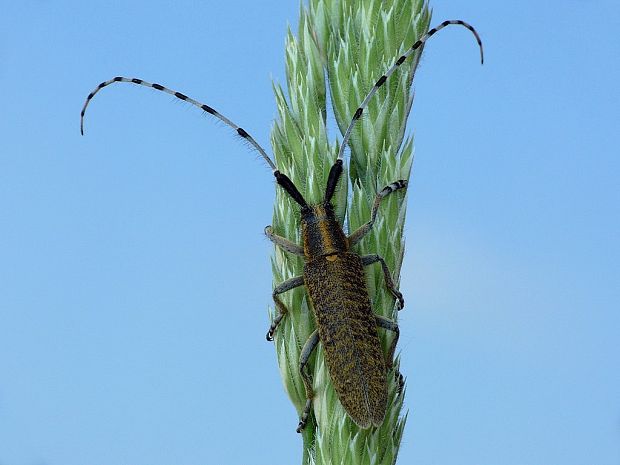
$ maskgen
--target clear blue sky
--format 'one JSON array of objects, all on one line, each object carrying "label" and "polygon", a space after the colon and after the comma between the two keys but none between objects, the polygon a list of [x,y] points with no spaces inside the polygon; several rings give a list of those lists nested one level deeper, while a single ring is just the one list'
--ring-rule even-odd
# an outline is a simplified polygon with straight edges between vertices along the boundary
[{"label": "clear blue sky", "polygon": [[[195,2],[95,2],[26,0],[2,3],[0,35],[0,465],[96,465],[287,464],[300,462],[300,439],[294,430],[298,419],[281,386],[273,346],[264,340],[272,282],[269,258],[273,248],[261,234],[271,219],[274,184],[268,169],[223,126],[165,95],[127,85],[107,89],[92,103],[85,138],[79,135],[79,112],[84,98],[98,82],[120,74],[155,80],[203,100],[240,123],[267,147],[275,108],[270,79],[284,81],[283,46],[287,23],[297,23],[298,2]],[[620,6],[617,1],[463,2],[434,0],[434,21],[461,18],[475,24],[484,39],[487,62],[480,68],[474,42],[465,30],[444,30],[427,47],[415,82],[416,98],[409,126],[416,139],[416,158],[409,198],[406,254],[401,285],[409,306],[401,314],[402,371],[408,378],[407,406],[410,412],[399,463],[451,465],[611,465],[620,463],[620,213],[618,136],[620,125]]]}]

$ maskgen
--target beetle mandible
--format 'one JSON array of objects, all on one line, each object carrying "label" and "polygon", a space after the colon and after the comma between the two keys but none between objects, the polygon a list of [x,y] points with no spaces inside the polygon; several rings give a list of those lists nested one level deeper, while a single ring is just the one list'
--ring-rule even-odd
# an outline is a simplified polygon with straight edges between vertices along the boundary
[{"label": "beetle mandible", "polygon": [[[401,64],[438,31],[449,25],[460,25],[472,32],[480,49],[481,63],[483,59],[482,42],[476,30],[466,22],[459,20],[448,20],[431,29],[412,45],[376,82],[357,109],[344,135],[338,156],[329,173],[323,201],[315,205],[308,204],[296,186],[286,174],[281,173],[262,147],[243,129],[209,106],[161,85],[135,78],[117,77],[101,83],[87,97],[81,112],[81,131],[82,135],[85,111],[93,97],[103,88],[116,82],[131,83],[156,89],[189,103],[214,116],[233,129],[256,149],[271,168],[277,182],[300,207],[303,245],[299,245],[283,237],[274,234],[270,225],[265,230],[266,236],[277,246],[290,253],[304,257],[303,275],[286,280],[275,287],[272,294],[278,313],[267,332],[267,339],[271,341],[278,326],[289,311],[278,296],[283,293],[300,286],[305,286],[314,312],[317,328],[310,336],[302,350],[298,366],[305,386],[307,400],[297,428],[298,433],[305,427],[312,405],[313,394],[312,379],[306,368],[310,356],[319,342],[323,345],[327,367],[337,395],[346,412],[361,429],[381,425],[387,409],[387,370],[392,367],[394,354],[399,335],[397,322],[373,313],[365,280],[364,267],[376,263],[381,263],[386,287],[396,300],[398,310],[405,304],[402,295],[395,287],[390,272],[383,258],[376,254],[360,256],[350,250],[373,228],[381,201],[390,194],[407,187],[407,180],[398,180],[385,187],[376,195],[369,221],[347,236],[336,218],[331,200],[343,172],[344,152],[355,124],[361,117],[371,98]],[[383,353],[377,331],[377,326],[395,333],[386,358]]]}]

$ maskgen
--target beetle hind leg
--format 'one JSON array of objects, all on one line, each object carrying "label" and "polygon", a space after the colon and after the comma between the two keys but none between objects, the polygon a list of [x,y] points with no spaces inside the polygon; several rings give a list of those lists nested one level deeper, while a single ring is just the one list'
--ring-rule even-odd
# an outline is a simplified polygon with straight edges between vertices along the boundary
[{"label": "beetle hind leg", "polygon": [[312,376],[307,372],[306,367],[308,361],[313,351],[318,344],[319,340],[318,330],[315,330],[310,336],[304,345],[300,357],[300,364],[299,368],[305,388],[307,400],[298,425],[296,429],[297,433],[301,433],[305,427],[311,410],[314,393],[312,385]]},{"label": "beetle hind leg", "polygon": [[[394,368],[394,355],[399,338],[400,332],[398,324],[394,321],[385,317],[379,315],[375,315],[376,323],[379,328],[385,329],[394,333],[394,337],[391,343],[386,359],[386,365],[388,370]],[[404,386],[404,377],[397,368],[394,372],[395,379],[398,384],[398,394],[402,393]]]},{"label": "beetle hind leg", "polygon": [[400,332],[398,324],[394,321],[388,318],[379,315],[375,315],[377,327],[391,331],[394,333],[394,337],[390,346],[388,352],[386,359],[386,364],[389,369],[393,368],[393,363],[394,355],[399,338]]}]

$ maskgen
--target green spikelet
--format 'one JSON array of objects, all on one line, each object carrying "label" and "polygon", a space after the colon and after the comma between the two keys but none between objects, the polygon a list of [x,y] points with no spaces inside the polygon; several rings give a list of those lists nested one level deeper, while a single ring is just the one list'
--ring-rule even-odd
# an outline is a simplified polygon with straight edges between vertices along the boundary
[{"label": "green spikelet", "polygon": [[[322,200],[329,170],[337,155],[338,143],[335,133],[330,144],[327,132],[327,96],[331,96],[331,107],[340,133],[344,132],[358,106],[377,79],[394,63],[395,59],[429,29],[430,13],[425,0],[309,0],[308,8],[302,10],[296,38],[289,30],[286,40],[286,91],[280,85],[273,85],[279,114],[271,135],[277,167],[292,179],[307,200],[312,203]],[[368,221],[374,196],[379,189],[396,180],[409,178],[413,157],[413,139],[404,137],[406,122],[412,103],[411,84],[419,53],[401,67],[377,93],[354,130],[350,143],[351,151],[348,172],[349,183],[341,182],[333,200],[338,218],[352,231]],[[401,414],[403,395],[398,395],[396,382],[389,376],[389,405],[385,420],[381,427],[361,430],[346,415],[332,387],[320,345],[310,362],[316,394],[311,418],[303,434],[304,446],[303,464],[330,465],[395,464],[406,416]],[[298,288],[281,295],[290,312],[279,327],[275,339],[276,351],[284,387],[299,414],[304,408],[305,393],[298,366],[301,349],[316,325],[304,289]],[[354,250],[360,254],[377,253],[384,257],[397,283],[404,251],[402,234],[406,210],[404,196],[390,196],[382,204],[374,229]],[[275,233],[301,244],[299,225],[299,208],[281,189],[277,189],[273,223]],[[397,319],[392,297],[385,288],[380,267],[367,267],[367,280],[375,313]],[[303,260],[275,248],[272,263],[275,284],[302,274]],[[391,336],[379,330],[385,350]]]}]

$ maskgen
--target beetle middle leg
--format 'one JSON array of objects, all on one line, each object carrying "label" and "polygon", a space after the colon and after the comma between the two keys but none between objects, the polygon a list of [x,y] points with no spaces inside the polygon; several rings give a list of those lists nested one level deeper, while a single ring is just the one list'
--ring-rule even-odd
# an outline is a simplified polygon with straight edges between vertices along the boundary
[{"label": "beetle middle leg", "polygon": [[273,341],[274,334],[278,326],[288,311],[288,309],[280,299],[278,295],[295,288],[304,285],[304,280],[303,275],[286,280],[274,288],[272,295],[273,299],[278,312],[277,316],[274,319],[267,333],[266,338],[269,341]]},{"label": "beetle middle leg", "polygon": [[[283,282],[274,289],[273,294],[273,299],[277,309],[278,313],[267,332],[266,339],[272,342],[275,331],[286,313],[288,313],[288,310],[282,301],[281,301],[277,295],[304,284],[303,277],[299,276],[290,279]],[[271,226],[267,226],[265,229],[265,234],[269,240],[284,250],[295,255],[304,255],[303,247],[283,237],[274,234]]]},{"label": "beetle middle leg", "polygon": [[367,266],[380,261],[382,268],[386,285],[388,289],[397,300],[398,302],[397,308],[400,310],[404,307],[404,299],[401,292],[397,290],[392,279],[389,269],[385,261],[382,257],[377,254],[369,254],[361,257],[363,266]]},{"label": "beetle middle leg", "polygon": [[299,368],[305,388],[307,400],[296,431],[299,433],[305,428],[310,411],[314,394],[311,375],[306,370],[306,365],[313,351],[318,344],[319,340],[318,330],[314,330],[304,345],[300,357],[300,363]]}]

